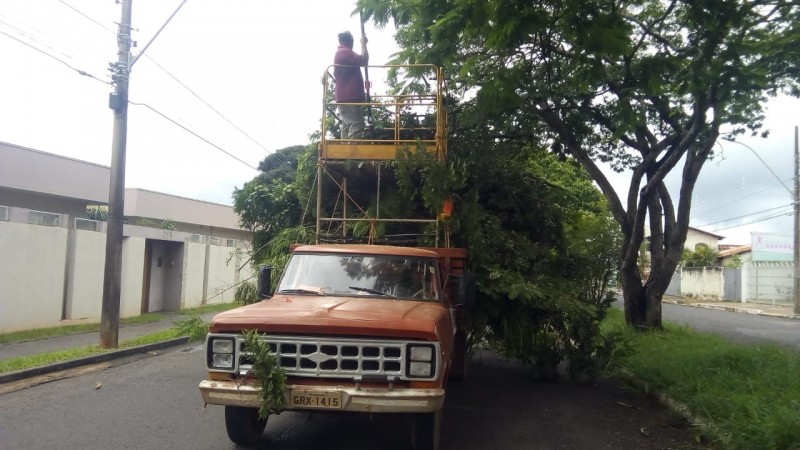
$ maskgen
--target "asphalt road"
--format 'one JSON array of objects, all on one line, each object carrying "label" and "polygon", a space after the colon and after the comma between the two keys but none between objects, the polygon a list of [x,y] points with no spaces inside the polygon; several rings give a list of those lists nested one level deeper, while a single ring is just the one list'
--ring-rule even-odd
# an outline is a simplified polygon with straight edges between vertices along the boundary
[{"label": "asphalt road", "polygon": [[[662,319],[668,321],[679,324],[686,325],[694,330],[719,334],[737,342],[744,343],[773,342],[800,348],[800,320],[723,311],[676,305],[664,303],[662,307]],[[621,300],[617,302],[621,307]]]},{"label": "asphalt road", "polygon": [[[117,362],[115,366],[101,371],[43,384],[0,396],[0,449],[234,449],[226,436],[222,407],[203,405],[196,385],[204,377],[203,354],[200,346],[172,349],[162,354]],[[662,449],[689,448],[693,435],[683,421],[662,409],[651,400],[607,380],[590,383],[556,382],[543,383],[530,380],[527,372],[517,364],[503,361],[491,352],[484,352],[470,363],[468,381],[450,383],[445,407],[441,450],[515,449]],[[383,416],[283,413],[270,419],[259,447],[282,450],[327,449],[363,450],[367,449],[406,450],[411,448],[410,423],[405,416]]]}]

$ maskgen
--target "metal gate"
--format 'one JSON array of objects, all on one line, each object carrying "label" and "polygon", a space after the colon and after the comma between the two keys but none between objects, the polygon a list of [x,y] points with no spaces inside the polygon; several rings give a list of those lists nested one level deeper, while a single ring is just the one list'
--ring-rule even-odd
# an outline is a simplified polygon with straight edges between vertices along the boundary
[{"label": "metal gate", "polygon": [[665,295],[680,297],[681,295],[681,270],[677,270],[672,275],[670,283],[665,292]]},{"label": "metal gate", "polygon": [[723,291],[723,299],[727,301],[740,302],[742,301],[742,269],[732,268],[725,268],[723,272],[723,280],[724,284]]}]

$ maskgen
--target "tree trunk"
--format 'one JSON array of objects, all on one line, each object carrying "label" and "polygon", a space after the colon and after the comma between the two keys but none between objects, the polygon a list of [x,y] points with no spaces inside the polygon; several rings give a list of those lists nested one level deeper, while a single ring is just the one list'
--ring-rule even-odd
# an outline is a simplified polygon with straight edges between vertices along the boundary
[{"label": "tree trunk", "polygon": [[662,312],[661,303],[663,295],[663,290],[655,289],[652,284],[643,285],[642,281],[637,270],[634,271],[622,269],[621,274],[622,288],[624,303],[625,320],[627,324],[635,328],[642,329],[662,329]]}]

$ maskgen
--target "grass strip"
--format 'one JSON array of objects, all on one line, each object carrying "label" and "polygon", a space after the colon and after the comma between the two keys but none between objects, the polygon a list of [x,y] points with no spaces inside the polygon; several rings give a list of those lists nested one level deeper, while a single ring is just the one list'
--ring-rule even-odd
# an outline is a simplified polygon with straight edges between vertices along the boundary
[{"label": "grass strip", "polygon": [[[20,357],[0,361],[0,373],[4,373],[31,368],[84,357],[96,354],[112,351],[118,349],[102,349],[97,345],[92,345]],[[188,336],[193,340],[198,340],[205,336],[209,326],[200,319],[198,315],[195,314],[187,318],[176,322],[172,328],[152,333],[124,341],[119,345],[119,349],[127,348],[167,341],[179,337]]]},{"label": "grass strip", "polygon": [[773,344],[748,345],[733,343],[719,336],[694,331],[686,327],[665,322],[663,331],[639,332],[625,326],[623,312],[612,309],[603,325],[605,333],[613,333],[620,338],[620,349],[615,356],[615,362],[672,399],[687,406],[693,414],[719,431],[720,435],[711,437],[716,440],[714,444],[726,449],[800,449],[800,353],[793,349]]},{"label": "grass strip", "polygon": [[[0,334],[0,344],[4,344],[29,341],[69,335],[100,331],[100,323],[88,323],[86,324],[80,324],[45,328],[41,328],[10,333]],[[237,303],[221,303],[180,310],[176,315],[183,316],[219,312],[242,306]],[[128,325],[145,324],[164,320],[173,315],[160,312],[154,312],[131,317],[120,319],[120,326]]]}]

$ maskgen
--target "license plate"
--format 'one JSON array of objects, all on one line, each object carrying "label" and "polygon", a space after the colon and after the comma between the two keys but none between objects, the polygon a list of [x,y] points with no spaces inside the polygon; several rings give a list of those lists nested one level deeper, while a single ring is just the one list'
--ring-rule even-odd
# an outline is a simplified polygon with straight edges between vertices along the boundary
[{"label": "license plate", "polygon": [[297,390],[293,390],[291,394],[291,399],[290,403],[291,407],[304,408],[333,409],[340,409],[343,407],[342,396],[340,392],[326,392]]}]

